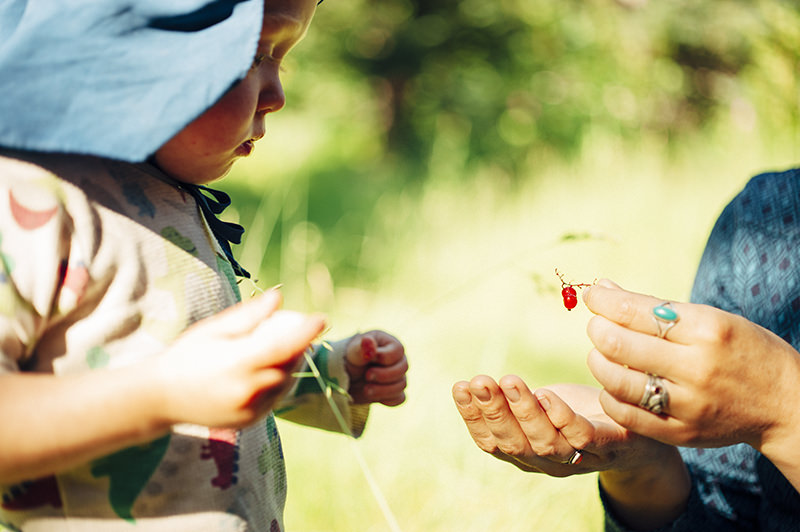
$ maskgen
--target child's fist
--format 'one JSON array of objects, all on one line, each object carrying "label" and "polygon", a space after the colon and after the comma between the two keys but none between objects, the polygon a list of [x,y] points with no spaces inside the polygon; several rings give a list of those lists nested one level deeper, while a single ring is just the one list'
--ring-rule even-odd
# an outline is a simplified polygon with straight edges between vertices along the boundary
[{"label": "child's fist", "polygon": [[351,381],[349,391],[356,404],[379,402],[388,406],[396,406],[405,401],[406,376],[408,365],[403,346],[394,336],[382,331],[375,330],[353,336],[347,344],[345,363]]}]

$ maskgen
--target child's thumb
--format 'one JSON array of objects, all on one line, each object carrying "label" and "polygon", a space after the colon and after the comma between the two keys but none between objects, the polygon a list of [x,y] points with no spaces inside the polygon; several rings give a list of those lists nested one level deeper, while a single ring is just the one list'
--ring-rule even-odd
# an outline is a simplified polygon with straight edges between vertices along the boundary
[{"label": "child's thumb", "polygon": [[348,343],[346,351],[346,359],[348,363],[354,366],[361,367],[373,362],[377,357],[377,342],[370,334],[364,334],[356,337]]}]

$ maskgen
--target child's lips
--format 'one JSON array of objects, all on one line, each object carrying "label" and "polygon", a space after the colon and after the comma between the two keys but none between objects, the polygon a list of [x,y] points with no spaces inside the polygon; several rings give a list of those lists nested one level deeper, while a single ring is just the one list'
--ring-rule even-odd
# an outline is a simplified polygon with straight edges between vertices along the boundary
[{"label": "child's lips", "polygon": [[254,149],[254,144],[253,140],[247,140],[237,147],[236,151],[236,155],[243,156],[245,157],[250,155]]}]

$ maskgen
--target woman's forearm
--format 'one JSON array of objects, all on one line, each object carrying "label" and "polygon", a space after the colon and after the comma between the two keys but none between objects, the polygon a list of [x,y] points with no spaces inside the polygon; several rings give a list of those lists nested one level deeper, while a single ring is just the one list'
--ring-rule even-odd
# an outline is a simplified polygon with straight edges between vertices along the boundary
[{"label": "woman's forearm", "polygon": [[691,490],[691,481],[686,467],[677,449],[673,448],[674,452],[665,460],[646,468],[629,471],[601,471],[599,475],[600,482],[607,495],[608,502],[617,518],[630,528],[637,530],[651,530],[665,525],[676,519],[685,509]]}]

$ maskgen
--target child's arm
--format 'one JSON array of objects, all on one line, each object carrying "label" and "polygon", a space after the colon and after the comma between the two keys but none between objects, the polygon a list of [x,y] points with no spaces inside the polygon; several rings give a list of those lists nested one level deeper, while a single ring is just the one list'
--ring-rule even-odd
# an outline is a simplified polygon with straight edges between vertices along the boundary
[{"label": "child's arm", "polygon": [[58,377],[44,374],[7,374],[0,376],[0,418],[4,421],[0,435],[0,484],[35,478],[65,470],[126,447],[150,441],[167,432],[172,424],[187,423],[218,427],[242,427],[254,422],[270,410],[292,381],[291,376],[303,352],[324,327],[323,318],[279,310],[280,296],[273,292],[236,306],[192,326],[161,355],[124,368],[95,371],[79,375]]},{"label": "child's arm", "polygon": [[358,334],[344,340],[318,346],[313,356],[313,361],[323,379],[331,388],[330,399],[334,401],[347,425],[347,430],[343,430],[332,411],[328,399],[321,389],[315,377],[307,376],[301,378],[276,410],[276,414],[285,419],[298,423],[326,430],[349,433],[352,437],[359,437],[363,431],[371,403],[379,402],[389,406],[399,405],[405,400],[406,376],[408,365],[403,345],[390,334],[376,330]]}]

